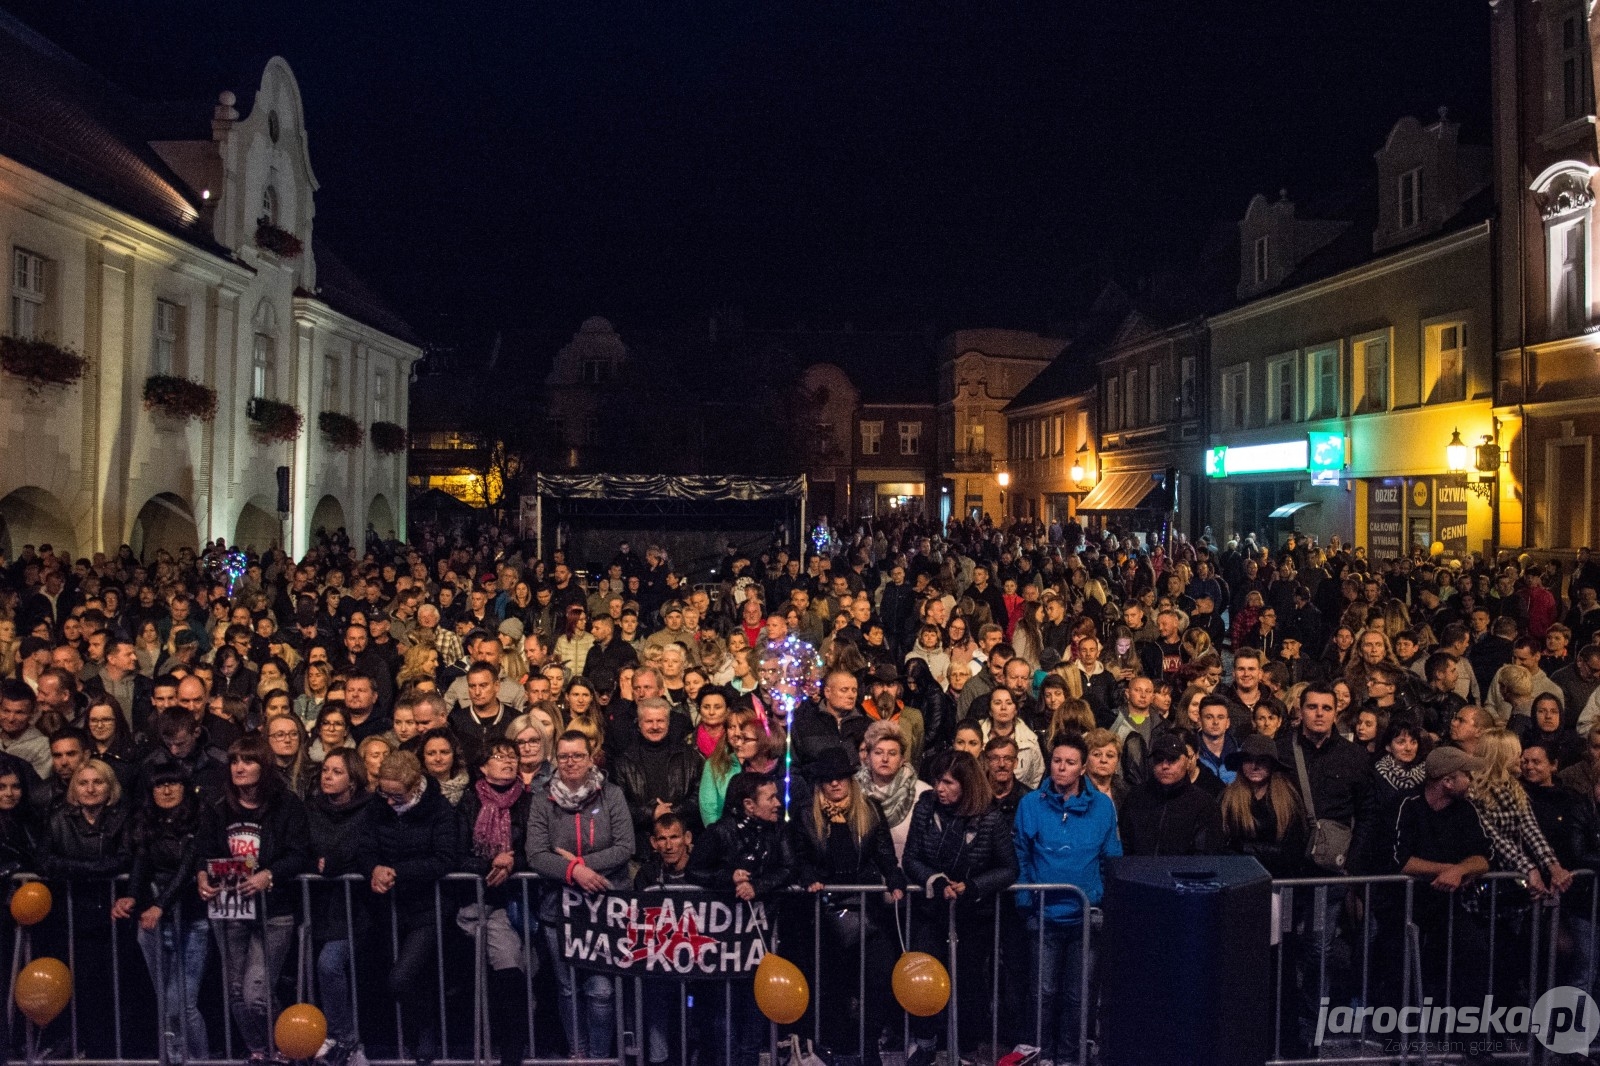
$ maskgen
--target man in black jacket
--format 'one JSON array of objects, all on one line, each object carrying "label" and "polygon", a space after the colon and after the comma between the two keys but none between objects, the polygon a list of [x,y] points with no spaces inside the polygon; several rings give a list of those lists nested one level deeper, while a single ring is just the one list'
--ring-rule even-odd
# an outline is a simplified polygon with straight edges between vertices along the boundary
[{"label": "man in black jacket", "polygon": [[1123,801],[1118,820],[1125,855],[1159,856],[1216,854],[1222,839],[1218,801],[1190,780],[1190,743],[1185,737],[1186,730],[1166,730],[1152,739],[1149,778]]},{"label": "man in black jacket", "polygon": [[680,740],[675,741],[670,735],[671,707],[664,698],[654,697],[639,701],[636,713],[638,736],[626,751],[613,760],[610,777],[621,789],[628,803],[635,827],[636,855],[642,862],[650,856],[650,838],[656,819],[668,814],[676,815],[693,829],[698,828],[698,796],[703,761],[697,751]]}]

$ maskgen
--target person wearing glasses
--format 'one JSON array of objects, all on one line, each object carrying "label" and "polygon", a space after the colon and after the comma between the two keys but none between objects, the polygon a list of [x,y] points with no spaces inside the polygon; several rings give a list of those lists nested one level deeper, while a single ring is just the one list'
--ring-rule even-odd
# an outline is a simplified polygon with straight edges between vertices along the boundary
[{"label": "person wearing glasses", "polygon": [[[302,802],[287,790],[266,740],[258,734],[237,739],[228,749],[228,781],[202,857],[244,859],[253,871],[243,882],[238,892],[258,908],[256,920],[216,918],[211,922],[221,950],[222,964],[234,1020],[247,1047],[251,1063],[267,1063],[270,1054],[269,1028],[275,1015],[271,994],[292,944],[298,900],[296,877],[312,870],[308,819]],[[199,895],[208,902],[223,891],[202,868],[198,874]]]},{"label": "person wearing glasses", "polygon": [[389,992],[398,1002],[407,1030],[406,1039],[418,1064],[431,1063],[440,1053],[440,1032],[434,988],[436,936],[435,886],[441,877],[460,868],[459,828],[454,809],[445,799],[434,777],[424,774],[416,755],[403,751],[390,754],[382,761],[376,781],[376,802],[371,804],[364,831],[358,842],[357,870],[368,878],[372,893],[389,899],[398,931],[398,945],[388,977]]},{"label": "person wearing glasses", "polygon": [[625,795],[618,786],[608,783],[594,762],[590,739],[584,733],[568,729],[556,742],[556,773],[542,794],[532,797],[525,843],[529,868],[547,881],[539,903],[557,979],[562,1022],[570,1056],[577,1058],[610,1058],[614,1047],[616,1009],[614,981],[607,975],[589,972],[580,979],[562,952],[559,917],[563,886],[593,894],[627,883],[629,861],[635,850],[633,821]]}]

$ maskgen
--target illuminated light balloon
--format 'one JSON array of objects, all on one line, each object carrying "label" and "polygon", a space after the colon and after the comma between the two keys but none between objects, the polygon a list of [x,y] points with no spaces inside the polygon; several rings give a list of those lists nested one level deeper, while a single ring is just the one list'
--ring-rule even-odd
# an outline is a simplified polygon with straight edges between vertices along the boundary
[{"label": "illuminated light balloon", "polygon": [[324,1015],[315,1005],[299,1003],[285,1008],[278,1017],[274,1030],[274,1039],[278,1052],[292,1060],[310,1060],[317,1056],[327,1036],[327,1023]]},{"label": "illuminated light balloon", "polygon": [[762,958],[754,977],[754,993],[757,1004],[763,1015],[773,1022],[783,1025],[793,1024],[803,1016],[809,1003],[809,987],[805,977],[798,967],[788,960],[770,953]]},{"label": "illuminated light balloon", "polygon": [[921,952],[906,952],[899,958],[892,972],[892,988],[895,999],[908,1013],[920,1017],[929,1017],[938,1013],[946,1007],[950,998],[951,984],[948,972],[941,962],[931,955]]},{"label": "illuminated light balloon", "polygon": [[1435,540],[1431,543],[1429,549],[1430,556],[1436,558],[1442,555],[1445,550],[1444,544],[1440,541]]},{"label": "illuminated light balloon", "polygon": [[58,959],[42,956],[27,964],[16,976],[13,997],[18,1009],[36,1026],[45,1026],[55,1019],[67,1005],[72,995],[72,976],[66,965]]},{"label": "illuminated light balloon", "polygon": [[18,886],[10,901],[10,912],[13,918],[19,925],[28,926],[36,925],[50,914],[53,902],[52,895],[48,887],[43,882],[31,881]]}]

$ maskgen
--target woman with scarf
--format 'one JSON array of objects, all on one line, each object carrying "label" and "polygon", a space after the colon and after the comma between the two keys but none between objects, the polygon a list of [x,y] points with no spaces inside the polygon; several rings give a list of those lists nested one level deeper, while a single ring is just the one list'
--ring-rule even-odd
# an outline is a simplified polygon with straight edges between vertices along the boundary
[{"label": "woman with scarf", "polygon": [[491,742],[479,768],[479,777],[457,806],[463,838],[461,846],[465,870],[484,878],[482,905],[474,902],[458,911],[457,924],[465,933],[483,936],[487,973],[491,1033],[498,1044],[501,1066],[517,1066],[522,1060],[527,1041],[524,1013],[525,990],[523,939],[529,932],[521,917],[519,886],[510,877],[526,867],[526,832],[531,796],[519,772],[519,747],[510,739]]},{"label": "woman with scarf", "polygon": [[1391,721],[1381,738],[1382,754],[1373,765],[1367,803],[1372,816],[1358,820],[1349,855],[1351,873],[1362,874],[1390,873],[1393,867],[1393,831],[1401,803],[1408,797],[1420,792],[1425,782],[1425,758],[1433,746],[1433,739],[1414,718],[1402,717]]},{"label": "woman with scarf", "polygon": [[[843,750],[830,747],[806,771],[814,789],[812,803],[795,812],[795,846],[800,870],[799,881],[813,893],[822,892],[825,885],[884,884],[888,902],[899,903],[907,884],[898,862],[889,827],[877,803],[866,797]],[[823,895],[820,911],[824,955],[846,970],[858,956],[866,961],[866,982],[858,997],[866,1016],[860,1030],[849,1004],[856,989],[849,978],[818,982],[816,1009],[821,1014],[824,1045],[841,1052],[853,1045],[864,1030],[863,1056],[874,1050],[886,1016],[884,999],[867,991],[889,986],[894,955],[884,937],[885,922],[893,920],[877,896],[845,893]]]},{"label": "woman with scarf", "polygon": [[389,991],[399,1003],[401,1015],[414,1030],[409,1045],[419,1063],[430,1062],[440,1054],[437,1003],[432,996],[437,945],[434,886],[441,877],[459,868],[459,832],[454,810],[440,792],[436,780],[424,774],[415,754],[397,751],[383,759],[376,784],[377,800],[372,803],[357,843],[357,871],[368,879],[372,893],[389,898],[398,930],[398,947],[388,977]]},{"label": "woman with scarf", "polygon": [[594,763],[588,736],[570,729],[557,740],[556,773],[543,794],[534,796],[529,808],[526,847],[529,868],[547,881],[539,905],[556,974],[562,1021],[571,1058],[607,1058],[612,1056],[616,1033],[616,982],[605,974],[587,973],[580,978],[562,952],[559,917],[563,886],[593,894],[627,883],[628,865],[634,851],[633,817],[620,787],[608,783]]},{"label": "woman with scarf", "polygon": [[460,744],[454,732],[449,727],[441,726],[425,732],[420,738],[420,764],[450,806],[455,807],[466,792],[469,782],[469,776],[461,754]]},{"label": "woman with scarf", "polygon": [[781,728],[774,733],[768,731],[763,717],[753,708],[741,707],[730,712],[720,741],[707,759],[701,774],[698,797],[702,825],[710,826],[724,815],[727,786],[734,776],[746,768],[769,773],[776,769],[784,747]]},{"label": "woman with scarf", "polygon": [[[933,758],[928,768],[935,785],[915,803],[902,862],[908,880],[928,893],[927,900],[914,899],[913,949],[948,959],[947,921],[952,909],[959,939],[957,986],[960,990],[959,1017],[965,1022],[959,1041],[968,1051],[976,1047],[981,1033],[987,1033],[989,967],[994,948],[995,902],[999,893],[1018,879],[1018,862],[1009,822],[992,802],[992,791],[976,758],[953,749]],[[915,1044],[906,1066],[932,1066],[940,1023],[936,1017],[913,1019]]]},{"label": "woman with scarf", "polygon": [[[688,881],[713,891],[733,892],[741,902],[765,897],[793,882],[796,862],[787,827],[782,821],[781,783],[765,774],[744,770],[729,782],[726,805],[727,814],[704,832],[696,842],[687,874]],[[713,1063],[719,1062],[723,1050],[731,1046],[733,1058],[719,1066],[755,1062],[767,1031],[766,1021],[755,1007],[752,982],[732,981],[723,985],[732,1002],[726,1011],[720,1005],[712,1010],[715,1033],[710,1054]],[[723,1020],[731,1015],[732,1033],[722,1032]]]},{"label": "woman with scarf", "polygon": [[916,800],[931,787],[918,778],[914,768],[905,760],[905,741],[896,722],[876,722],[867,728],[863,743],[866,755],[856,773],[856,780],[864,795],[878,804],[889,832],[897,863],[903,855],[913,807]]},{"label": "woman with scarf", "polygon": [[[327,1041],[319,1057],[329,1066],[366,1066],[355,1021],[356,976],[352,965],[352,946],[357,938],[367,936],[371,927],[366,888],[335,881],[312,884],[309,928],[316,968],[319,1005],[327,1020]],[[331,880],[359,872],[357,846],[372,798],[363,762],[352,749],[336,749],[323,761],[307,804],[311,846],[318,874]]]}]

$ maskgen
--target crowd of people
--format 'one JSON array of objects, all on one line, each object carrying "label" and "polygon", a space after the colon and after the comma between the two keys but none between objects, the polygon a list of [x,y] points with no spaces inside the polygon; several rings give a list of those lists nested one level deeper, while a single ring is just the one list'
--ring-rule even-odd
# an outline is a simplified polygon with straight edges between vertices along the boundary
[{"label": "crowd of people", "polygon": [[[1488,928],[1513,945],[1600,857],[1600,559],[1367,558],[1361,550],[1294,536],[1281,546],[1180,541],[1172,554],[1109,530],[887,519],[823,530],[828,551],[728,553],[711,582],[692,585],[657,546],[600,560],[538,559],[523,540],[492,527],[418,530],[411,543],[353,546],[337,532],[296,563],[277,551],[246,557],[219,543],[142,562],[129,552],[76,560],[30,545],[0,575],[0,869],[69,884],[78,958],[93,960],[127,927],[164,992],[164,1031],[174,1058],[208,1058],[217,1034],[200,997],[217,972],[250,1060],[268,1060],[276,990],[300,932],[330,1031],[321,1062],[361,1066],[356,945],[394,940],[381,972],[405,1022],[404,1047],[422,1064],[441,1055],[435,962],[458,931],[483,941],[491,1032],[502,1064],[527,1055],[526,989],[551,989],[567,1055],[613,1056],[619,1006],[611,978],[567,962],[555,920],[562,888],[592,893],[682,884],[783,903],[826,892],[817,928],[807,901],[784,935],[834,958],[867,958],[866,988],[848,965],[813,989],[825,1044],[853,1051],[862,1026],[870,1060],[902,1032],[886,970],[909,906],[912,947],[946,958],[949,914],[959,931],[960,1056],[989,1037],[1043,1037],[1042,1062],[1078,1061],[1086,923],[1096,922],[1108,857],[1249,854],[1276,877],[1409,873],[1423,882],[1410,912],[1381,896],[1363,913],[1353,892],[1300,893],[1285,920],[1285,1031],[1309,1049],[1320,997],[1350,1003],[1362,948],[1418,924],[1426,991],[1442,1000],[1525,994],[1511,965],[1488,975]],[[676,1036],[710,1062],[752,1062],[768,1031],[745,982]],[[1595,934],[1587,902],[1562,909],[1561,974],[1593,979]],[[647,1001],[646,1060],[676,1062],[675,1011]],[[911,1066],[931,1063],[945,1028],[939,1017],[909,1019]],[[1399,1001],[1399,961],[1388,951],[1372,970],[1373,1001]],[[304,874],[360,879],[355,892],[300,894]],[[482,898],[438,887],[450,872],[482,877]],[[215,913],[223,893],[250,904],[251,921]],[[1007,893],[1012,884],[1070,884],[1074,891]],[[879,895],[828,892],[842,884],[881,884]],[[244,875],[224,884],[221,859],[244,860]]]}]

